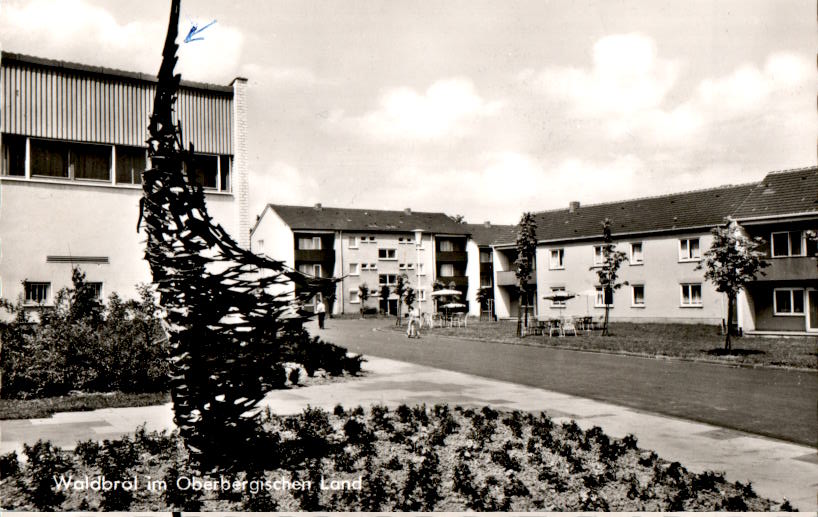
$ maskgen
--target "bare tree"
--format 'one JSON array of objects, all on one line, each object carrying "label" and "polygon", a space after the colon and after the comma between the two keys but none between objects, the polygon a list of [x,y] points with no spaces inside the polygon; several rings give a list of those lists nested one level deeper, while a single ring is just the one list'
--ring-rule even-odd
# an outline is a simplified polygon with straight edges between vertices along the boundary
[{"label": "bare tree", "polygon": [[607,218],[602,223],[603,229],[602,262],[601,266],[595,266],[590,269],[596,271],[600,286],[603,291],[603,300],[605,308],[602,335],[605,336],[609,335],[609,315],[610,307],[613,297],[613,293],[623,285],[627,285],[627,282],[618,283],[618,271],[622,263],[627,260],[626,253],[616,250],[616,246],[613,244],[611,232],[611,220]]}]

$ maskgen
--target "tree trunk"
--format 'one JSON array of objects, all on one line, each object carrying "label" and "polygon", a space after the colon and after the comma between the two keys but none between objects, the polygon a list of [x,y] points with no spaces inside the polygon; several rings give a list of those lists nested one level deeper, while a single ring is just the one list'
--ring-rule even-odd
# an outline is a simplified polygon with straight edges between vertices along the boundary
[{"label": "tree trunk", "polygon": [[402,300],[400,296],[399,296],[398,300],[397,311],[398,312],[397,317],[397,323],[395,323],[399,326],[401,325],[402,309]]},{"label": "tree trunk", "polygon": [[610,305],[606,303],[605,306],[604,316],[603,327],[602,336],[608,336],[609,315]]},{"label": "tree trunk", "polygon": [[[523,337],[522,330],[522,294],[520,294],[518,305],[518,312],[517,329],[516,334],[518,338]],[[520,293],[523,292],[521,288]]]},{"label": "tree trunk", "polygon": [[725,334],[725,344],[724,349],[728,352],[731,348],[732,321],[734,301],[735,295],[728,295],[727,320],[727,328]]}]

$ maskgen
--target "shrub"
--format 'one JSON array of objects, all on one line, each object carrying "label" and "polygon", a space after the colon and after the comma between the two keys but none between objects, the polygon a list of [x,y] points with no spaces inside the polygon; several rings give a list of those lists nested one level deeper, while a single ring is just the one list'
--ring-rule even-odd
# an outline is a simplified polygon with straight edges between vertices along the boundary
[{"label": "shrub", "polygon": [[56,447],[49,441],[38,440],[33,446],[24,445],[24,452],[28,460],[27,464],[24,470],[24,475],[19,484],[21,491],[31,504],[39,510],[51,511],[57,510],[65,499],[65,494],[55,488],[54,477],[66,474],[72,465],[60,448]]},{"label": "shrub", "polygon": [[13,451],[6,454],[0,455],[0,479],[4,479],[13,477],[19,473],[20,469],[20,464],[16,452]]}]

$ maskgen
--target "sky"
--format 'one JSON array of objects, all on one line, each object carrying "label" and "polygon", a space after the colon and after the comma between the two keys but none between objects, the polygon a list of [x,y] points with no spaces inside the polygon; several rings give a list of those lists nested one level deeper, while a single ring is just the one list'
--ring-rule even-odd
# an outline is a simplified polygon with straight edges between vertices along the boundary
[{"label": "sky", "polygon": [[[768,171],[815,165],[818,140],[815,3],[801,0],[680,1],[646,0],[436,0],[432,1],[336,0],[241,1],[183,0],[180,33],[217,21],[197,35],[203,39],[181,45],[178,71],[188,80],[228,85],[235,76],[248,78],[248,119],[251,213],[258,214],[266,203],[300,204],[379,209],[434,211],[464,215],[469,222],[517,223],[522,212],[564,208],[572,199],[587,204],[761,180]],[[0,6],[0,44],[5,51],[153,74],[158,70],[169,8],[169,0],[117,1],[87,0],[4,0]]]}]

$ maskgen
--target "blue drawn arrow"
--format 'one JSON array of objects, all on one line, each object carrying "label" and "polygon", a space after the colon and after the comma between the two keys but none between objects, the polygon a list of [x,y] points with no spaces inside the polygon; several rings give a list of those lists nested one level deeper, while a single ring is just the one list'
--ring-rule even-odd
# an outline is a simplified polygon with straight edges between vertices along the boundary
[{"label": "blue drawn arrow", "polygon": [[188,42],[203,40],[203,37],[194,37],[209,27],[216,23],[217,20],[214,19],[213,21],[203,27],[199,28],[196,24],[192,24],[191,28],[184,40],[184,43],[190,43]]}]

